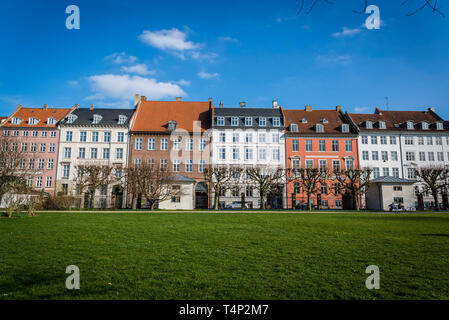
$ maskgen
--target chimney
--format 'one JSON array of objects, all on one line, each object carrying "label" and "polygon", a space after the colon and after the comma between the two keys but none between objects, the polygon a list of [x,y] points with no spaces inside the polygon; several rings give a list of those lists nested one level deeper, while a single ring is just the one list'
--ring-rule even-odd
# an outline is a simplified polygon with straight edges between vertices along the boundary
[{"label": "chimney", "polygon": [[279,108],[277,100],[273,100],[272,103],[272,108]]},{"label": "chimney", "polygon": [[94,109],[94,105],[92,103],[90,106],[90,110],[93,110]]},{"label": "chimney", "polygon": [[75,104],[75,109],[79,108],[79,105],[77,104]]},{"label": "chimney", "polygon": [[141,96],[141,101],[147,101],[147,100],[146,96]]},{"label": "chimney", "polygon": [[336,106],[336,111],[340,112],[341,110],[341,106],[339,105]]},{"label": "chimney", "polygon": [[312,106],[308,105],[305,106],[305,111],[309,112],[312,111]]},{"label": "chimney", "polygon": [[210,98],[208,98],[208,100],[211,104],[213,101],[213,100],[210,96]]},{"label": "chimney", "polygon": [[48,104],[44,104],[43,109],[46,110],[48,109]]},{"label": "chimney", "polygon": [[223,104],[222,101],[220,101],[219,106],[219,108],[223,108]]},{"label": "chimney", "polygon": [[138,106],[137,105],[140,100],[140,95],[139,94],[135,94],[134,105],[134,106]]},{"label": "chimney", "polygon": [[431,107],[427,109],[430,111],[431,111],[435,113],[436,111],[435,107]]},{"label": "chimney", "polygon": [[182,97],[176,97],[176,101],[179,102],[183,101],[182,100]]},{"label": "chimney", "polygon": [[239,103],[241,108],[245,108],[246,106],[246,102],[241,102]]}]

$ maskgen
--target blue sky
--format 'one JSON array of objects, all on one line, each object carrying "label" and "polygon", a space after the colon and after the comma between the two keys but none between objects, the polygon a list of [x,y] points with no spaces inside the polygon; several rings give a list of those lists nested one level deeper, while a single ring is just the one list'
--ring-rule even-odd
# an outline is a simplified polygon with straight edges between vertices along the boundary
[{"label": "blue sky", "polygon": [[[353,13],[352,9],[361,9],[362,0],[335,1],[333,5],[319,3],[311,14],[296,14],[300,3],[295,0],[219,1],[141,1],[95,0],[87,1],[3,0],[0,9],[0,32],[2,47],[0,51],[0,115],[9,115],[18,103],[27,107],[47,105],[54,107],[70,107],[77,103],[83,108],[93,104],[98,107],[131,107],[134,93],[139,93],[155,100],[171,100],[180,95],[184,100],[205,101],[211,96],[216,106],[221,99],[225,106],[238,106],[239,101],[246,101],[249,107],[269,107],[274,98],[285,108],[302,107],[309,104],[316,108],[327,108],[339,105],[349,112],[372,112],[376,106],[384,109],[388,95],[390,109],[421,109],[433,106],[441,116],[449,120],[449,5],[441,0],[440,8],[448,16],[444,18],[427,8],[411,18],[405,15],[420,5],[421,0],[410,0],[406,6],[400,6],[401,0],[370,0],[369,4],[379,6],[382,22],[381,30],[367,30],[363,25],[368,15]],[[72,3],[80,8],[81,30],[67,30],[65,8]]]}]

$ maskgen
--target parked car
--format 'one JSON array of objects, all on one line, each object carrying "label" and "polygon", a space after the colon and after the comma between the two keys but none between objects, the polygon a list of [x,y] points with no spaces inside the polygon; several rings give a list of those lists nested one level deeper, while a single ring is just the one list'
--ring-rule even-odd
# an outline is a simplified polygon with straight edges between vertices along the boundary
[{"label": "parked car", "polygon": [[[240,201],[235,201],[229,204],[227,204],[225,208],[228,209],[241,209],[242,207],[242,202]],[[247,209],[248,207],[249,209],[248,204],[245,203],[243,208]]]}]

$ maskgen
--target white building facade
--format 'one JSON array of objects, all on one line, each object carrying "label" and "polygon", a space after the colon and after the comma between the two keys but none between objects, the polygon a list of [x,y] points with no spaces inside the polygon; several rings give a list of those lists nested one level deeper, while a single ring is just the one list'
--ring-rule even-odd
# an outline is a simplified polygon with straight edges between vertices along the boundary
[{"label": "white building facade", "polygon": [[[211,164],[219,166],[236,166],[241,168],[258,166],[269,169],[285,168],[285,137],[284,120],[281,108],[274,102],[272,108],[248,108],[242,103],[240,108],[215,108],[212,121],[212,147]],[[259,208],[261,204],[258,192],[253,186],[243,184],[238,186],[234,186],[223,192],[220,198],[220,207],[224,207],[241,201],[244,192],[247,208]],[[284,208],[286,204],[285,187],[282,197],[272,198],[268,197],[267,202],[268,207],[275,208]]]},{"label": "white building facade", "polygon": [[[60,124],[60,136],[57,175],[57,192],[75,197],[75,207],[87,207],[87,194],[80,194],[76,187],[76,181],[78,173],[77,166],[93,164],[114,167],[114,174],[117,181],[122,177],[122,169],[128,164],[129,136],[129,122],[134,112],[132,109],[96,109],[92,108],[78,108],[66,117]],[[95,193],[93,208],[123,208],[125,203],[124,199],[125,193],[122,186],[118,183],[100,187]]]}]

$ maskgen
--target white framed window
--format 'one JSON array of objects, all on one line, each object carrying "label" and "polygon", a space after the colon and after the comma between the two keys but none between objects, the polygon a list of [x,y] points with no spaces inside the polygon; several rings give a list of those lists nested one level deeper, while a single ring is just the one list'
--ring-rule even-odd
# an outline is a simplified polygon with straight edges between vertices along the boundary
[{"label": "white framed window", "polygon": [[148,141],[148,150],[155,150],[155,138],[149,138]]},{"label": "white framed window", "polygon": [[68,178],[70,174],[70,164],[64,164],[63,167],[63,176],[64,178]]},{"label": "white framed window", "polygon": [[80,134],[80,141],[82,142],[86,142],[87,140],[87,132],[85,131],[81,131]]},{"label": "white framed window", "polygon": [[250,161],[248,160],[253,160],[253,149],[251,148],[245,148],[245,160]]},{"label": "white framed window", "polygon": [[431,162],[435,161],[435,157],[434,152],[428,152],[428,161],[432,161]]},{"label": "white framed window", "polygon": [[50,153],[54,153],[55,151],[55,143],[50,143],[49,147],[49,151]]},{"label": "white framed window", "polygon": [[223,117],[217,117],[217,126],[224,126],[225,124],[225,118]]},{"label": "white framed window", "polygon": [[386,151],[381,151],[381,155],[382,161],[386,161],[384,162],[388,161],[388,152]]},{"label": "white framed window", "polygon": [[405,139],[405,145],[413,145],[414,143],[414,137],[412,136],[406,136]]},{"label": "white framed window", "polygon": [[71,148],[69,147],[65,147],[64,150],[64,159],[70,159],[71,157]]},{"label": "white framed window", "polygon": [[280,149],[278,148],[276,148],[272,150],[272,160],[275,161],[280,161]]},{"label": "white framed window", "polygon": [[407,121],[407,129],[409,130],[413,130],[414,128],[414,123],[411,121]]},{"label": "white framed window", "polygon": [[206,139],[201,139],[200,142],[200,151],[205,151],[206,149]]},{"label": "white framed window", "polygon": [[373,127],[372,121],[368,120],[367,122],[366,120],[366,128],[368,129],[372,129]]},{"label": "white framed window", "polygon": [[226,141],[226,133],[224,132],[220,132],[219,135],[219,142],[221,143],[225,143]]},{"label": "white framed window", "polygon": [[117,142],[124,142],[124,132],[118,132],[117,135]]},{"label": "white framed window", "polygon": [[348,152],[352,152],[353,148],[352,147],[352,140],[345,140],[345,151]]},{"label": "white framed window", "polygon": [[253,118],[251,117],[245,117],[245,126],[252,126],[252,124]]},{"label": "white framed window", "polygon": [[298,132],[298,125],[296,124],[290,124],[290,131],[293,132]]},{"label": "white framed window", "polygon": [[429,128],[429,124],[428,123],[424,121],[423,123],[422,121],[422,129],[424,130],[428,130]]},{"label": "white framed window", "polygon": [[231,120],[231,125],[234,126],[238,126],[239,122],[239,118],[237,117],[232,117]]},{"label": "white framed window", "polygon": [[380,136],[380,141],[382,145],[387,145],[387,137],[385,136]]},{"label": "white framed window", "polygon": [[99,132],[92,132],[92,136],[91,139],[92,137],[92,142],[98,142],[99,140]]},{"label": "white framed window", "polygon": [[398,155],[397,151],[391,151],[391,160],[394,161],[398,161]]},{"label": "white framed window", "polygon": [[176,172],[180,172],[180,160],[173,160],[173,171]]},{"label": "white framed window", "polygon": [[43,178],[42,176],[38,176],[36,179],[36,187],[42,187]]},{"label": "white framed window", "polygon": [[123,148],[116,148],[116,159],[120,160],[123,159]]},{"label": "white framed window", "polygon": [[362,158],[364,161],[368,161],[369,159],[369,152],[367,151],[362,151]]},{"label": "white framed window", "polygon": [[79,148],[79,153],[78,157],[81,159],[85,159],[86,153],[86,148],[82,147],[83,148]]},{"label": "white framed window", "polygon": [[[56,137],[56,132],[54,131],[53,131],[50,133],[50,137],[53,137],[51,138]],[[27,133],[27,135],[28,135],[28,134]]]},{"label": "white framed window", "polygon": [[187,140],[187,144],[186,145],[187,151],[193,151],[194,146],[194,142],[192,138],[188,138]]},{"label": "white framed window", "polygon": [[323,124],[316,124],[316,132],[318,133],[322,133],[324,132],[324,128]]},{"label": "white framed window", "polygon": [[437,127],[437,130],[443,130],[443,123],[442,122],[438,122],[436,123]]},{"label": "white framed window", "polygon": [[91,148],[91,159],[97,159],[98,148],[97,150],[97,148]]},{"label": "white framed window", "polygon": [[168,150],[168,138],[163,138],[161,139],[160,150]]},{"label": "white framed window", "polygon": [[376,136],[371,136],[371,144],[376,145],[378,144],[378,137]]},{"label": "white framed window", "polygon": [[185,171],[188,172],[192,172],[193,170],[193,160],[189,160],[191,159],[187,160],[186,159],[185,166]]},{"label": "white framed window", "polygon": [[102,116],[97,114],[95,114],[94,116],[93,114],[93,119],[92,124],[99,124],[101,122],[102,118]]},{"label": "white framed window", "polygon": [[40,170],[44,169],[45,164],[45,160],[43,159],[39,159],[38,162],[38,169]]},{"label": "white framed window", "polygon": [[52,176],[47,176],[46,179],[46,187],[49,188],[52,186]]},{"label": "white framed window", "polygon": [[104,142],[108,142],[107,143],[111,142],[111,132],[104,132]]},{"label": "white framed window", "polygon": [[71,131],[67,131],[66,134],[66,142],[72,142],[73,134],[73,132]]},{"label": "white framed window", "polygon": [[279,127],[280,125],[280,118],[278,117],[274,117],[273,120],[273,126],[275,127]]},{"label": "white framed window", "polygon": [[260,148],[258,151],[258,159],[261,160],[265,161],[266,159],[266,149],[264,148]]},{"label": "white framed window", "polygon": [[406,161],[415,161],[415,153],[413,152],[406,152]]},{"label": "white framed window", "polygon": [[382,120],[380,121],[379,122],[379,128],[382,129],[386,129],[386,122]]},{"label": "white framed window", "polygon": [[253,141],[253,137],[252,133],[246,133],[245,138],[245,142],[248,143],[252,143]]},{"label": "white framed window", "polygon": [[204,160],[199,160],[198,168],[198,172],[200,172],[200,173],[204,172],[205,164],[206,166],[206,161]]},{"label": "white framed window", "polygon": [[259,126],[261,127],[265,127],[266,125],[266,117],[260,117],[259,120]]},{"label": "white framed window", "polygon": [[128,118],[124,115],[119,115],[118,120],[118,124],[120,125],[125,124],[125,123],[127,119]]},{"label": "white framed window", "polygon": [[273,133],[272,136],[272,143],[279,143],[279,133]]},{"label": "white framed window", "polygon": [[218,151],[219,160],[226,160],[226,148],[219,148]]},{"label": "white framed window", "polygon": [[342,132],[344,133],[348,133],[349,131],[349,124],[343,124],[342,127]]},{"label": "white framed window", "polygon": [[48,159],[47,165],[47,169],[52,170],[54,167],[54,159]]},{"label": "white framed window", "polygon": [[396,137],[394,136],[390,136],[390,144],[392,145],[396,145]]},{"label": "white framed window", "polygon": [[259,143],[266,143],[266,134],[264,133],[259,133]]},{"label": "white framed window", "polygon": [[239,143],[239,133],[233,133],[233,143]]},{"label": "white framed window", "polygon": [[143,146],[143,139],[141,138],[136,138],[135,143],[135,150],[142,150]]},{"label": "white framed window", "polygon": [[362,144],[363,144],[367,145],[368,143],[368,136],[362,136],[361,138]]},{"label": "white framed window", "polygon": [[307,152],[311,152],[313,151],[312,144],[312,140],[306,140],[305,143],[305,151]]},{"label": "white framed window", "polygon": [[240,159],[239,156],[239,148],[233,148],[232,151],[232,159],[236,161]]},{"label": "white framed window", "polygon": [[393,177],[398,178],[399,178],[399,168],[395,167],[396,168],[392,168],[392,173]]},{"label": "white framed window", "polygon": [[109,159],[110,157],[110,149],[108,148],[103,148],[103,159]]},{"label": "white framed window", "polygon": [[379,160],[379,156],[378,151],[372,151],[372,160],[377,161]]}]

